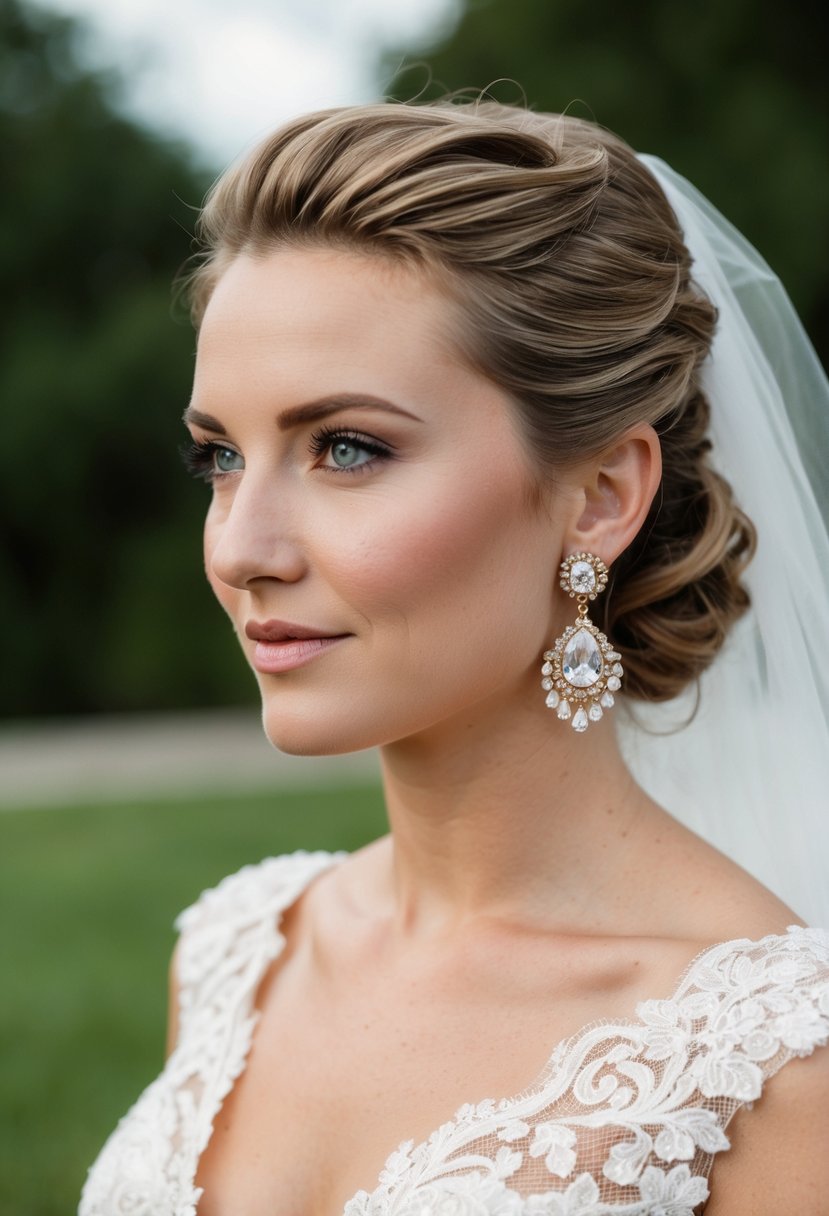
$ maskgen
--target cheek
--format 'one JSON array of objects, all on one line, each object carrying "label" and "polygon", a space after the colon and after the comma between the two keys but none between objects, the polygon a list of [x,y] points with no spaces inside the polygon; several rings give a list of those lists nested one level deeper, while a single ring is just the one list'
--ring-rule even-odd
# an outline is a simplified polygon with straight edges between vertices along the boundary
[{"label": "cheek", "polygon": [[[548,523],[532,518],[524,503],[525,483],[507,474],[466,482],[454,477],[432,485],[419,485],[418,491],[377,505],[371,517],[329,549],[341,593],[366,620],[379,645],[386,640],[398,648],[398,661],[450,674],[461,670],[467,678],[470,664],[479,663],[486,649],[491,667],[497,667],[499,653],[505,656],[517,636],[533,656],[544,637],[547,609],[552,601],[555,538]],[[348,552],[350,560],[344,564],[340,558]],[[382,628],[396,623],[397,629]]]}]

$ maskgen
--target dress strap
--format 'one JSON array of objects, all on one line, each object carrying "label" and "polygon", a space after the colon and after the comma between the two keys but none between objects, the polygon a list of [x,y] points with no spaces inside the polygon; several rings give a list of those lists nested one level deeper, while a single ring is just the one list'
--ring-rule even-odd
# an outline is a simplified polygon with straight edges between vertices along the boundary
[{"label": "dress strap", "polygon": [[212,1006],[219,996],[224,1006],[230,987],[240,994],[254,992],[269,963],[280,953],[285,941],[279,927],[282,916],[318,874],[348,856],[345,852],[299,850],[248,865],[223,879],[216,887],[206,890],[176,918],[175,925],[180,934],[177,962],[179,986],[179,1013],[182,1034],[192,1017]]}]

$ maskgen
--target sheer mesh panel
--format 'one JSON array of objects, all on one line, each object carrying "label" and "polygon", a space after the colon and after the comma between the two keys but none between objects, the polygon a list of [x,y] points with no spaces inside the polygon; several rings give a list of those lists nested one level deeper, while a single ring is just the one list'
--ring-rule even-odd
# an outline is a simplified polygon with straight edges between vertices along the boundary
[{"label": "sheer mesh panel", "polygon": [[[764,1082],[794,1056],[805,1056],[829,1040],[829,933],[793,927],[784,935],[728,942],[707,949],[692,962],[671,999],[641,1002],[634,1021],[592,1023],[555,1049],[539,1082],[514,1098],[465,1106],[421,1144],[405,1142],[390,1156],[373,1193],[360,1191],[346,1206],[343,1216],[695,1216],[708,1198],[707,1180],[716,1153],[729,1148],[725,1130],[735,1111],[759,1097]],[[246,868],[206,894],[179,918],[181,1001],[180,1038],[163,1071],[116,1128],[89,1174],[78,1216],[194,1216],[199,1197],[194,1180],[218,1110],[244,1068],[256,1022],[255,995],[265,971],[284,946],[279,917],[315,877],[345,854],[299,853]]]}]

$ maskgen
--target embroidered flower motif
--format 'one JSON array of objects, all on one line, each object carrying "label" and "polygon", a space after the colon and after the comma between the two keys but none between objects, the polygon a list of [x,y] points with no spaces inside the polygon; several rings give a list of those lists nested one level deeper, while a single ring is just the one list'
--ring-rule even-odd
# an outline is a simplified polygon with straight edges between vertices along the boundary
[{"label": "embroidered flower motif", "polygon": [[780,1041],[767,1028],[761,1027],[747,1034],[741,1044],[744,1054],[751,1060],[758,1063],[762,1063],[772,1058],[780,1050]]},{"label": "embroidered flower motif", "polygon": [[741,1053],[733,1052],[721,1055],[716,1049],[698,1057],[691,1067],[692,1074],[697,1078],[699,1089],[704,1096],[711,1098],[722,1097],[735,1099],[740,1102],[751,1102],[760,1096],[763,1074],[758,1066]]},{"label": "embroidered flower motif", "polygon": [[676,1160],[692,1160],[697,1147],[710,1154],[729,1148],[729,1141],[721,1128],[714,1112],[703,1108],[691,1108],[676,1112],[667,1122],[654,1141],[654,1151],[660,1159],[669,1162]]},{"label": "embroidered flower motif", "polygon": [[829,1037],[829,1018],[823,1017],[811,1002],[800,1002],[791,1011],[775,1018],[771,1026],[771,1033],[775,1036],[787,1047],[799,1055],[810,1052],[816,1043],[825,1043]]},{"label": "embroidered flower motif", "polygon": [[582,1173],[564,1192],[548,1192],[544,1194],[530,1196],[526,1201],[524,1212],[529,1216],[593,1216],[599,1204],[600,1198],[599,1186],[589,1173]]},{"label": "embroidered flower motif", "polygon": [[690,1032],[685,1018],[681,1018],[681,1012],[676,1001],[642,1001],[637,1008],[637,1014],[644,1023],[646,1028],[643,1038],[646,1049],[643,1056],[647,1060],[659,1061],[668,1059],[678,1053],[686,1051]]},{"label": "embroidered flower motif", "polygon": [[547,1169],[553,1174],[563,1179],[571,1174],[576,1162],[577,1154],[573,1147],[576,1143],[576,1135],[571,1129],[560,1124],[546,1122],[535,1126],[533,1140],[529,1148],[529,1155],[535,1158],[544,1156]]},{"label": "embroidered flower motif", "polygon": [[[475,1173],[446,1178],[440,1182],[419,1187],[402,1207],[393,1206],[394,1216],[522,1216],[522,1200],[518,1193],[509,1189],[500,1181]],[[365,1212],[350,1213],[346,1209],[346,1216],[375,1216],[369,1209]]]},{"label": "embroidered flower motif", "polygon": [[641,1198],[648,1203],[647,1216],[693,1216],[693,1208],[708,1198],[709,1190],[705,1179],[698,1176],[692,1176],[687,1165],[675,1166],[667,1175],[659,1167],[650,1166],[644,1171],[639,1187]]},{"label": "embroidered flower motif", "polygon": [[630,1127],[633,1136],[614,1145],[603,1168],[603,1173],[606,1178],[620,1186],[627,1186],[637,1182],[645,1164],[654,1149],[652,1137],[640,1127]]}]

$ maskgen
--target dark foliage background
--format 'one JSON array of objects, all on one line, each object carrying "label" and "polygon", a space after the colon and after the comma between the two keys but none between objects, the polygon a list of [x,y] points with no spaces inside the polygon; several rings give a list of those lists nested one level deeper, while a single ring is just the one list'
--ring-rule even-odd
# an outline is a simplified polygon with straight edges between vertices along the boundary
[{"label": "dark foliage background", "polygon": [[0,178],[0,259],[4,320],[0,342],[0,396],[5,462],[0,485],[4,538],[0,563],[0,635],[4,639],[0,711],[8,715],[180,706],[235,701],[249,688],[200,575],[200,521],[205,498],[183,478],[176,450],[184,435],[179,420],[188,396],[194,337],[184,316],[174,317],[171,280],[189,253],[194,212],[212,175],[199,170],[187,148],[161,139],[119,115],[118,80],[81,67],[76,23],[13,0],[0,0]]},{"label": "dark foliage background", "polygon": [[694,3],[641,0],[625,5],[601,0],[465,0],[462,17],[448,40],[439,48],[396,49],[385,56],[383,68],[389,95],[399,99],[439,96],[453,90],[488,88],[498,100],[525,103],[535,110],[570,111],[608,126],[639,150],[660,155],[689,178],[756,244],[787,286],[826,364],[829,351],[829,96],[824,52],[829,14],[800,0],[782,6],[777,0],[698,0]]},{"label": "dark foliage background", "polygon": [[[0,633],[3,643],[0,713],[7,716],[231,704],[253,699],[253,684],[236,655],[235,642],[202,582],[199,534],[206,491],[186,481],[178,463],[179,417],[188,395],[194,338],[172,304],[171,281],[189,253],[194,212],[210,179],[189,151],[122,117],[117,80],[82,67],[75,24],[15,0],[0,0],[0,268],[3,314],[0,342],[0,404],[5,461],[0,493],[5,542],[0,553]],[[606,0],[469,0],[445,45],[392,50],[378,72],[395,96],[410,98],[433,76],[424,96],[513,78],[534,108],[573,108],[615,129],[638,148],[661,154],[695,181],[761,249],[786,282],[824,359],[829,351],[829,175],[824,54],[826,13],[799,0],[783,8],[766,0],[701,0],[697,3],[617,5]],[[491,86],[504,101],[521,96],[515,83]]]}]

